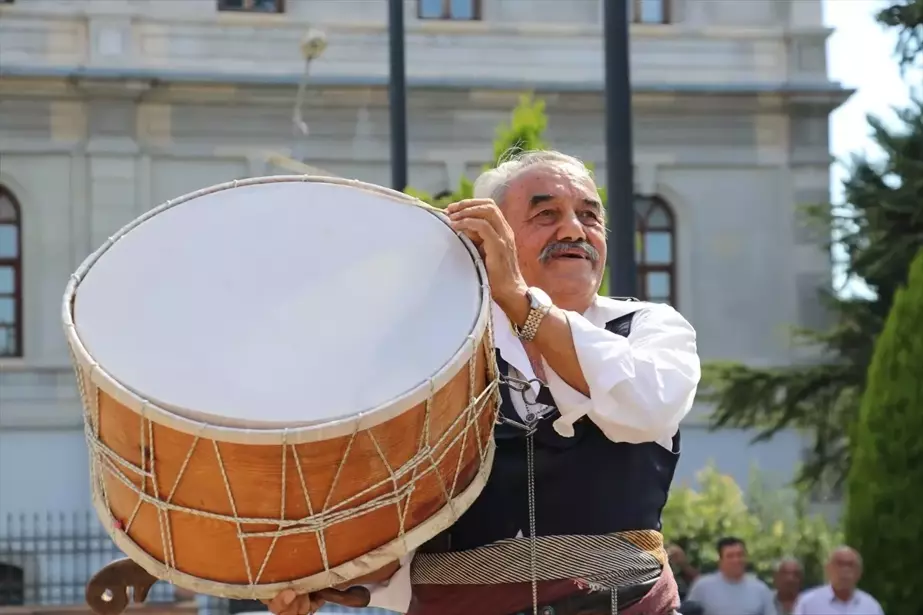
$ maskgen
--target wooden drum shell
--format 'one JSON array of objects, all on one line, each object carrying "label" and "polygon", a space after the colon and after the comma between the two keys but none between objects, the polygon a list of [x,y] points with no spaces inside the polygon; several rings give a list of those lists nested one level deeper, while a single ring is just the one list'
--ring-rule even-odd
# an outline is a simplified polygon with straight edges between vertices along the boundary
[{"label": "wooden drum shell", "polygon": [[[83,403],[94,505],[101,521],[119,549],[156,577],[192,591],[229,598],[270,598],[286,586],[305,592],[337,585],[387,565],[451,525],[471,504],[486,484],[494,453],[493,433],[499,402],[486,273],[474,247],[466,241],[484,285],[481,314],[468,340],[458,340],[463,347],[431,381],[398,400],[329,429],[312,427],[270,432],[201,424],[149,403],[110,376],[84,348],[73,321],[73,304],[80,280],[109,245],[89,257],[68,284],[62,314]],[[240,184],[294,179],[279,177],[248,180]],[[328,178],[298,178],[298,181],[332,181]],[[351,512],[375,500],[377,507]]]},{"label": "wooden drum shell", "polygon": [[[317,532],[288,534],[277,539],[262,537],[239,540],[236,524],[174,510],[165,513],[170,519],[162,519],[154,505],[139,502],[139,496],[118,477],[115,469],[150,497],[163,502],[173,491],[173,505],[239,518],[303,519],[311,515],[300,478],[303,474],[309,500],[316,513],[328,499],[333,505],[361,492],[365,486],[387,480],[391,476],[370,436],[374,437],[392,470],[407,464],[420,450],[427,408],[426,402],[380,425],[347,437],[282,446],[227,443],[193,436],[142,417],[106,393],[98,391],[99,441],[126,461],[156,477],[156,490],[149,479],[143,484],[139,472],[105,463],[96,455],[91,459],[117,528],[153,558],[167,564],[169,557],[177,571],[195,577],[233,585],[276,584],[310,577],[326,570]],[[469,367],[475,372],[475,397],[487,388],[487,345],[482,341],[473,366],[469,364],[432,398],[430,428],[433,443],[448,433],[447,441],[432,451],[438,468],[419,479],[411,493],[401,501],[336,524],[321,533],[328,557],[327,566],[332,568],[365,555],[401,535],[401,507],[405,507],[404,531],[414,529],[447,505],[446,492],[454,498],[470,485],[481,464],[481,452],[490,445],[497,410],[492,396],[465,438],[466,423],[451,425],[469,403]],[[407,485],[413,475],[405,476],[350,503],[349,508]],[[241,532],[275,532],[279,525],[241,525]],[[286,451],[285,475],[283,480],[283,447]],[[335,487],[334,478],[345,456]],[[228,490],[235,500],[232,508]],[[182,478],[176,482],[185,462]],[[273,551],[262,565],[271,546]],[[246,544],[246,560],[241,545]]]}]

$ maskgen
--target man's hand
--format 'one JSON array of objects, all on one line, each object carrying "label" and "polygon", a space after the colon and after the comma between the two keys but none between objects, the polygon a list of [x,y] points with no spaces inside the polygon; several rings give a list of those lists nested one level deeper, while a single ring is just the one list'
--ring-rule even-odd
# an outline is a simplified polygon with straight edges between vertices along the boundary
[{"label": "man's hand", "polygon": [[449,205],[445,210],[453,229],[467,236],[477,247],[484,259],[493,298],[509,315],[509,308],[525,302],[525,294],[528,288],[520,271],[513,232],[494,201],[489,199],[468,199]]},{"label": "man's hand", "polygon": [[274,615],[310,615],[316,612],[327,602],[353,607],[368,606],[368,591],[361,585],[383,583],[389,580],[400,567],[400,561],[395,561],[376,571],[360,577],[338,587],[341,591],[353,593],[356,589],[365,592],[364,604],[354,603],[354,596],[336,596],[337,592],[330,590],[324,590],[309,594],[298,594],[292,589],[284,590],[271,600],[263,602]]},{"label": "man's hand", "polygon": [[269,611],[275,615],[310,615],[317,612],[325,603],[322,599],[315,598],[310,594],[297,594],[293,589],[286,589],[279,593],[276,597],[269,601],[263,601],[267,604]]}]

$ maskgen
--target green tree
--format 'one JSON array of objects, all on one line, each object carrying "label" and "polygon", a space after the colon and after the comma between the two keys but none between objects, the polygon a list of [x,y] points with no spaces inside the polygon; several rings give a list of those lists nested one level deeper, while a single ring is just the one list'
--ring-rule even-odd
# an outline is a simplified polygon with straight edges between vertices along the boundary
[{"label": "green tree", "polygon": [[710,465],[698,473],[699,488],[683,486],[673,488],[663,514],[663,532],[666,539],[682,546],[691,564],[703,571],[715,570],[717,562],[716,542],[722,537],[734,536],[746,541],[754,573],[770,583],[774,564],[783,557],[796,557],[804,565],[806,586],[823,583],[823,565],[830,550],[841,542],[841,535],[838,529],[821,516],[808,514],[805,498],[795,488],[779,489],[769,484],[766,476],[754,471],[746,495],[730,476],[721,474]]},{"label": "green tree", "polygon": [[923,249],[913,261],[907,286],[898,290],[884,328],[877,341],[852,445],[852,462],[847,481],[847,511],[845,525],[848,543],[861,553],[865,563],[863,586],[879,600],[888,615],[918,615],[923,612],[923,595],[916,584],[923,566],[923,516],[919,511],[919,490],[923,482],[923,381],[921,374],[923,356]]},{"label": "green tree", "polygon": [[[509,123],[500,125],[496,131],[496,136],[493,146],[493,155],[490,162],[484,166],[484,170],[494,168],[505,158],[518,151],[538,150],[547,148],[547,143],[542,138],[548,122],[544,100],[536,99],[531,95],[524,95],[517,106],[512,111]],[[469,178],[462,176],[458,187],[452,192],[437,198],[430,194],[413,188],[406,188],[406,193],[434,206],[442,208],[454,202],[473,197],[473,183]]]},{"label": "green tree", "polygon": [[[819,351],[819,360],[808,364],[757,369],[734,363],[716,363],[705,366],[701,399],[714,402],[713,427],[759,427],[758,439],[766,439],[789,426],[809,430],[814,436],[813,454],[802,468],[800,479],[810,485],[840,485],[846,474],[850,457],[850,434],[855,425],[875,340],[880,332],[897,288],[906,281],[910,262],[923,243],[923,100],[918,100],[899,112],[895,126],[869,117],[870,132],[884,159],[864,154],[853,157],[844,186],[844,204],[816,206],[805,209],[809,221],[833,238],[829,245],[845,255],[841,264],[849,281],[865,282],[872,296],[844,296],[822,289],[819,299],[828,306],[834,324],[826,331],[797,331],[795,341]],[[904,67],[920,61],[923,50],[923,0],[901,0],[879,12],[878,22],[899,32],[898,54]]]},{"label": "green tree", "polygon": [[[544,101],[528,94],[521,97],[518,105],[513,109],[508,123],[500,125],[496,130],[496,136],[493,146],[493,155],[490,163],[484,165],[483,170],[494,168],[501,162],[515,152],[546,149],[550,146],[543,137],[548,124]],[[404,191],[410,195],[436,207],[443,208],[450,204],[473,196],[473,182],[468,178],[463,176],[460,180],[458,188],[437,198],[426,192],[409,187]],[[604,274],[600,294],[604,295],[608,294],[608,269]],[[605,188],[598,188],[603,204],[606,200]],[[592,172],[592,165],[587,164],[587,168]]]}]

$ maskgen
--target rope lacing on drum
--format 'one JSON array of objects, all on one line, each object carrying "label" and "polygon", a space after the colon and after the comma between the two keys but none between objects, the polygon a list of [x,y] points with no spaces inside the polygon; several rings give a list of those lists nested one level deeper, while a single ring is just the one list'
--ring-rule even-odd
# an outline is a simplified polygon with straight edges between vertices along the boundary
[{"label": "rope lacing on drum", "polygon": [[[286,488],[282,489],[279,517],[244,517],[240,515],[218,441],[211,441],[231,511],[229,515],[180,505],[173,500],[202,434],[195,434],[170,490],[162,498],[154,459],[154,423],[149,402],[142,402],[139,413],[141,464],[130,461],[102,441],[99,426],[99,390],[91,377],[96,365],[86,372],[75,360],[78,386],[85,410],[85,433],[91,456],[91,480],[94,496],[100,498],[106,510],[112,511],[104,473],[134,493],[138,498],[128,520],[109,519],[107,526],[127,538],[142,505],[150,505],[156,510],[164,557],[151,573],[164,580],[190,589],[229,598],[261,597],[255,592],[279,538],[294,534],[315,533],[325,572],[334,576],[327,548],[325,531],[333,526],[388,506],[396,506],[399,515],[400,539],[404,539],[411,495],[420,479],[435,473],[442,494],[455,519],[462,513],[453,504],[466,448],[472,438],[476,442],[478,459],[482,467],[492,447],[483,436],[479,420],[486,408],[499,408],[499,374],[492,352],[485,352],[477,339],[469,335],[471,358],[468,364],[468,404],[435,439],[431,433],[432,401],[438,387],[431,378],[417,453],[398,467],[391,466],[372,428],[360,430],[358,424],[351,434],[322,507],[318,510],[311,500],[301,459],[285,432],[282,437],[282,485],[288,480],[288,455],[292,456],[308,515],[297,519],[284,519]],[[177,570],[171,527],[171,513],[182,513],[232,524],[236,529],[248,580],[248,587],[216,588],[213,582],[192,577]],[[367,435],[387,471],[387,477],[338,502],[332,500],[340,476],[359,432]],[[271,538],[271,544],[254,574],[245,541],[252,538]],[[455,451],[460,446],[451,481],[447,482],[439,468],[444,459]],[[480,393],[476,391],[478,354],[486,355],[487,381]],[[273,531],[245,531],[244,527],[252,524],[276,526]],[[492,328],[488,318],[485,346],[493,348]],[[385,492],[358,503],[387,484],[391,488]],[[327,586],[349,580],[333,576]],[[199,424],[200,433],[209,427],[205,424]]]}]

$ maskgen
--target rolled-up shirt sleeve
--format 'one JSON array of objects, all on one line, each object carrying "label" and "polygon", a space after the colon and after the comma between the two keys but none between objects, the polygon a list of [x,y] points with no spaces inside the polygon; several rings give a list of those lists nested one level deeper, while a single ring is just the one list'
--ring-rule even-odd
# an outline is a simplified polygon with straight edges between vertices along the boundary
[{"label": "rolled-up shirt sleeve", "polygon": [[700,360],[697,353],[695,329],[674,309],[667,305],[649,304],[634,313],[630,335],[626,338],[595,325],[576,312],[566,312],[580,366],[589,387],[589,397],[572,388],[545,365],[550,390],[563,415],[554,422],[555,431],[568,438],[574,434],[573,423],[587,415],[612,441],[634,443],[659,442],[667,446],[693,403],[701,374]]},{"label": "rolled-up shirt sleeve", "polygon": [[410,564],[414,553],[412,552],[400,560],[401,565],[388,582],[380,584],[366,585],[370,592],[370,602],[368,606],[374,608],[379,608],[400,613],[405,613],[409,610],[412,593],[410,578]]}]

